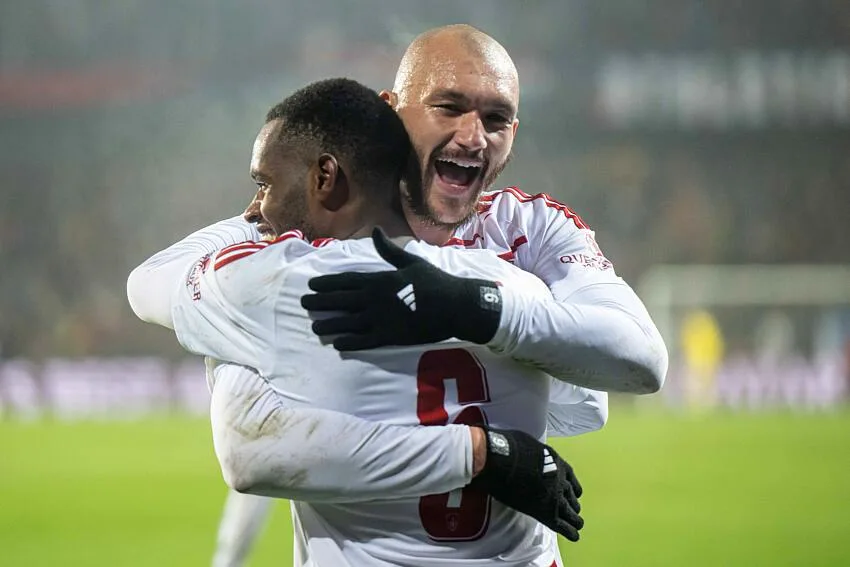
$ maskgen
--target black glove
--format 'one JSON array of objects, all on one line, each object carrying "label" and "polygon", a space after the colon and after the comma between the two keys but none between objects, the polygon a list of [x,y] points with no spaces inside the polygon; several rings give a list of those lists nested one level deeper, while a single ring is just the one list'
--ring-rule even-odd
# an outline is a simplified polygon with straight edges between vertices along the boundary
[{"label": "black glove", "polygon": [[563,460],[555,450],[522,431],[489,429],[485,427],[487,439],[487,456],[484,468],[473,480],[471,484],[487,492],[495,499],[507,506],[534,518],[546,526],[574,542],[579,540],[579,531],[585,523],[579,515],[580,507],[578,500],[582,493],[582,489],[570,465]]},{"label": "black glove", "polygon": [[301,305],[309,311],[339,311],[344,312],[330,318],[314,321],[312,328],[318,336],[339,335],[333,342],[335,348],[341,351],[361,350],[393,345],[414,345],[438,342],[452,337],[479,344],[489,343],[497,331],[501,316],[502,298],[496,283],[492,281],[452,276],[420,257],[409,253],[390,241],[380,228],[374,228],[372,236],[377,252],[398,270],[369,273],[348,272],[311,278],[309,288],[318,293],[302,296]]}]

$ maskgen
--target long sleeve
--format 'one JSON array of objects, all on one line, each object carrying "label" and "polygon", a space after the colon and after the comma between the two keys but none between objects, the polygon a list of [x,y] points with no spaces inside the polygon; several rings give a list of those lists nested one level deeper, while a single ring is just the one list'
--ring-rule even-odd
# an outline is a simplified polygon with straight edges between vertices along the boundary
[{"label": "long sleeve", "polygon": [[640,302],[627,285],[612,283],[592,284],[561,300],[543,300],[525,297],[520,290],[503,290],[504,312],[502,325],[490,345],[496,351],[540,368],[554,377],[577,385],[599,390],[638,393],[652,393],[661,388],[667,368],[667,351],[659,333]]},{"label": "long sleeve", "polygon": [[460,425],[434,426],[398,426],[369,421],[329,410],[288,406],[286,400],[276,394],[269,384],[250,369],[232,364],[220,364],[215,370],[211,409],[211,419],[215,449],[227,484],[239,492],[314,502],[339,503],[416,497],[449,491],[465,486],[472,479],[472,442],[468,427]]},{"label": "long sleeve", "polygon": [[507,355],[543,370],[558,379],[591,389],[643,394],[658,391],[664,383],[668,362],[666,346],[644,305],[628,284],[615,273],[613,265],[603,254],[596,242],[594,234],[576,213],[545,195],[531,196],[509,189],[495,195],[487,213],[500,241],[514,243],[504,257],[511,259],[520,268],[540,278],[551,290],[553,298],[536,297],[516,287],[504,286],[502,290],[504,306],[500,328],[489,345],[495,352]]},{"label": "long sleeve", "polygon": [[551,386],[547,420],[547,437],[568,437],[588,433],[599,430],[606,424],[608,416],[608,393],[576,386],[559,380],[554,380]]},{"label": "long sleeve", "polygon": [[174,329],[171,310],[173,294],[176,283],[186,276],[193,264],[205,256],[230,245],[240,242],[257,239],[259,235],[254,227],[238,216],[214,224],[197,231],[162,251],[154,255],[132,271],[128,278],[127,287],[128,300],[135,314],[142,320]]}]

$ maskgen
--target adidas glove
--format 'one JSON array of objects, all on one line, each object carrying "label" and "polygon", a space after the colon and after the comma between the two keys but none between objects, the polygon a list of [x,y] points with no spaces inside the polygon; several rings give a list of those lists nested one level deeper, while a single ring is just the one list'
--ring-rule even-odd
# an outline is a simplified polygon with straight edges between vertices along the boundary
[{"label": "adidas glove", "polygon": [[497,332],[502,310],[502,298],[496,283],[492,281],[452,276],[420,257],[405,251],[390,241],[380,228],[374,228],[372,236],[374,244],[381,257],[394,266],[396,270],[371,273],[348,272],[311,278],[308,286],[316,293],[301,297],[301,305],[309,311],[333,311],[342,313],[313,322],[312,330],[319,336],[339,335],[333,341],[334,347],[341,351],[361,350],[393,345],[415,345],[439,342],[453,337],[478,344],[488,343]]},{"label": "adidas glove", "polygon": [[582,489],[569,464],[564,461],[555,450],[522,431],[485,429],[487,440],[487,457],[483,469],[470,484],[486,491],[495,499],[507,506],[534,518],[571,541],[579,541],[579,531],[585,524],[579,515],[580,507],[578,500],[582,493]]}]

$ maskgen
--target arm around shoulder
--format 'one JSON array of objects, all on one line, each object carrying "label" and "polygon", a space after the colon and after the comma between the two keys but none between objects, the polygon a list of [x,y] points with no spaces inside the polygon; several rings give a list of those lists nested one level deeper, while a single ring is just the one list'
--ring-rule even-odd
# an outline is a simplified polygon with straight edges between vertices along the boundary
[{"label": "arm around shoulder", "polygon": [[542,280],[552,293],[548,297],[532,294],[517,286],[505,286],[502,290],[504,305],[499,329],[489,345],[497,352],[506,354],[543,370],[560,380],[596,390],[647,394],[657,392],[663,385],[669,363],[666,345],[642,302],[627,283],[621,279],[596,243],[594,234],[578,216],[566,207],[544,196],[529,197],[510,211],[512,224],[524,232],[525,241],[516,254],[516,265]]}]

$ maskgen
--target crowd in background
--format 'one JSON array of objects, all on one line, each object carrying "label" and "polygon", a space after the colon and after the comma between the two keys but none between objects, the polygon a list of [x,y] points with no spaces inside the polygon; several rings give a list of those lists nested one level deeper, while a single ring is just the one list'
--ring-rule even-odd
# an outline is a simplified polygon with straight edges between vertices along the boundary
[{"label": "crowd in background", "polygon": [[[394,2],[392,10],[373,0],[350,6],[324,0],[296,7],[270,0],[190,2],[124,0],[105,4],[91,0],[58,3],[37,0],[0,6],[0,354],[4,357],[179,354],[169,334],[137,322],[127,306],[123,287],[129,270],[150,254],[193,229],[240,212],[253,192],[247,173],[250,147],[266,109],[305,82],[333,75],[349,75],[377,89],[389,86],[403,46],[419,31],[449,21],[472,21],[503,42],[515,57],[524,89],[514,160],[497,184],[516,185],[528,193],[546,192],[569,204],[596,230],[599,243],[621,275],[634,284],[650,265],[665,263],[850,263],[850,132],[845,125],[821,123],[815,129],[769,123],[758,129],[684,130],[670,124],[614,129],[599,112],[598,73],[607,56],[617,52],[713,53],[720,57],[738,50],[850,52],[850,4],[840,0],[717,2],[670,0],[606,3],[587,0],[512,3]],[[325,10],[346,10],[346,27],[328,27],[321,16]]]}]

